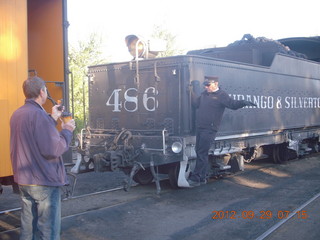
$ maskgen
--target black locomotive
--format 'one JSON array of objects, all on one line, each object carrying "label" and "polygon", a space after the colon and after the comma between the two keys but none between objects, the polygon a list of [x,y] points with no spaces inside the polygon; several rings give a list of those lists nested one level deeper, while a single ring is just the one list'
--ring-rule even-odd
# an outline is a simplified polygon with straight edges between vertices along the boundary
[{"label": "black locomotive", "polygon": [[[320,126],[320,87],[319,38],[303,39],[316,44],[317,48],[300,53],[294,52],[278,41],[274,41],[264,38],[255,38],[246,34],[243,39],[223,48],[215,48],[191,51],[185,55],[161,58],[139,59],[140,53],[136,49],[136,57],[132,61],[94,66],[89,67],[89,123],[87,128],[82,130],[80,138],[79,157],[76,171],[86,171],[92,169],[96,171],[116,171],[120,169],[130,176],[129,188],[132,179],[143,185],[155,180],[160,191],[158,174],[168,174],[171,184],[176,187],[185,187],[189,185],[186,180],[195,163],[195,148],[194,110],[191,105],[189,87],[192,81],[198,83],[200,92],[204,76],[217,76],[220,80],[220,86],[235,99],[244,99],[255,103],[257,107],[246,107],[238,111],[226,110],[215,142],[209,152],[210,176],[218,176],[226,172],[243,170],[243,162],[247,162],[267,156],[272,157],[275,162],[280,163],[287,160],[289,151],[294,152],[299,156],[318,149]],[[312,60],[307,54],[312,54]]]}]

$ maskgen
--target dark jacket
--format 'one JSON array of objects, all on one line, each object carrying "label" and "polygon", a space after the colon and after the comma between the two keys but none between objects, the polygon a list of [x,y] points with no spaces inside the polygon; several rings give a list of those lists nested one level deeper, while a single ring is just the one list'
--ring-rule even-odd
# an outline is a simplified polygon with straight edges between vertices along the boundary
[{"label": "dark jacket", "polygon": [[33,100],[27,99],[24,105],[15,111],[12,116],[10,122],[11,131],[10,146],[12,164],[15,182],[19,184],[32,185],[59,186],[65,185],[67,181],[65,169],[62,157],[62,154],[67,151],[72,138],[72,132],[68,130],[64,129],[60,132],[56,129],[56,121],[44,111],[42,107]]},{"label": "dark jacket", "polygon": [[193,96],[193,105],[197,108],[196,113],[196,124],[197,128],[210,129],[215,130],[213,131],[218,131],[221,121],[225,108],[227,108],[235,110],[246,106],[243,100],[234,100],[224,91],[220,89],[218,91],[211,93],[205,91],[198,97]]}]

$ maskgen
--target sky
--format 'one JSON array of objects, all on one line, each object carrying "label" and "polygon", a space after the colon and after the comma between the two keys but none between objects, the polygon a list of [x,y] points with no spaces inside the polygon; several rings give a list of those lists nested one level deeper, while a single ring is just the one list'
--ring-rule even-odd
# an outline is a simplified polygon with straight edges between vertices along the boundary
[{"label": "sky", "polygon": [[158,25],[167,30],[176,38],[176,46],[185,52],[192,50],[214,47],[222,47],[241,39],[243,35],[249,33],[256,37],[264,37],[276,40],[282,38],[320,36],[319,11],[319,0],[290,1],[284,0],[271,0],[265,1],[255,0],[149,0],[74,0],[68,0],[68,20],[70,24],[68,31],[69,43],[74,46],[80,41],[86,40],[91,33],[97,33],[103,40],[102,50],[104,58],[114,62],[119,61],[128,61],[132,59],[128,52],[124,39],[128,35],[132,34],[141,36],[145,39],[149,39],[153,32],[154,27]]}]

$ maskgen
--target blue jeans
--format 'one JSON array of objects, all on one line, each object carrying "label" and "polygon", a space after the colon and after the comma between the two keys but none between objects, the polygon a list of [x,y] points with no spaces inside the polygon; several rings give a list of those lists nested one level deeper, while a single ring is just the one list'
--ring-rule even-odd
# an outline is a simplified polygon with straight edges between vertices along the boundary
[{"label": "blue jeans", "polygon": [[20,240],[36,240],[40,239],[47,240],[60,240],[61,222],[61,198],[60,187],[41,186],[37,186],[19,185],[21,199],[22,201],[21,223]]}]

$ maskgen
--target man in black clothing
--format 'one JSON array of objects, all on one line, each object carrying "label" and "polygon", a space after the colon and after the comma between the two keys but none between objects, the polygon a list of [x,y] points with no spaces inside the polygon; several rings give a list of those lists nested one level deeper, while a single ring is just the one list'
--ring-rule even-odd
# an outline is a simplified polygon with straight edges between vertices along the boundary
[{"label": "man in black clothing", "polygon": [[206,176],[208,164],[208,153],[211,144],[215,139],[225,108],[228,108],[234,110],[247,106],[257,106],[253,103],[245,100],[234,100],[224,91],[219,88],[219,82],[217,77],[205,77],[204,85],[206,90],[198,97],[196,97],[193,91],[191,91],[193,104],[196,109],[196,145],[195,149],[197,156],[196,166],[188,181],[190,187],[198,186],[203,183],[206,183]]}]

